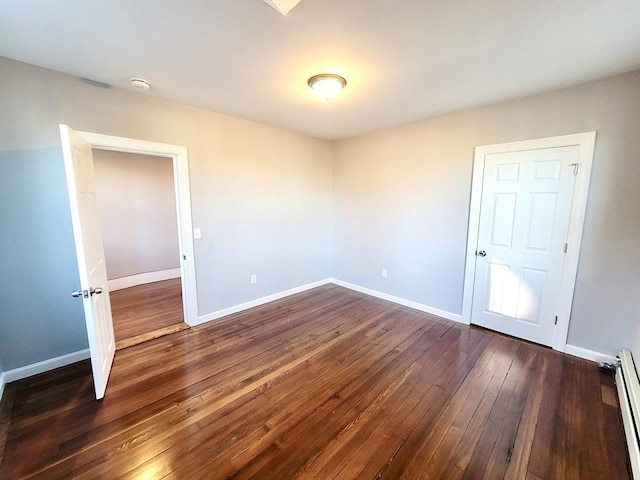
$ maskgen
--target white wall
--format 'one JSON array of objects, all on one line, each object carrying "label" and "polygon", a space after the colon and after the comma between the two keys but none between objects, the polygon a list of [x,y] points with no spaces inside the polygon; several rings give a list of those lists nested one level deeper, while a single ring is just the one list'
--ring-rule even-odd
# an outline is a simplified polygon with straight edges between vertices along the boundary
[{"label": "white wall", "polygon": [[[202,239],[194,241],[199,315],[206,314],[326,278],[331,276],[331,196],[332,146],[330,142],[121,89],[99,87],[67,75],[7,59],[0,58],[0,311],[0,357],[5,371],[81,350],[88,346],[81,303],[69,295],[79,285],[58,127],[62,122],[78,130],[187,146],[189,155],[193,224],[202,229]],[[250,275],[257,274],[259,283],[251,286]]]},{"label": "white wall", "polygon": [[180,268],[175,190],[173,175],[173,159],[167,158],[94,149],[93,153],[96,193],[106,260],[107,274],[109,280],[147,273]]},{"label": "white wall", "polygon": [[[456,314],[461,314],[465,254],[474,146],[554,136],[596,130],[597,134],[594,162],[568,342],[582,348],[614,355],[624,346],[640,350],[640,71],[553,92],[444,116],[337,142],[334,147],[334,254],[333,275],[338,279],[407,299]],[[380,268],[388,268],[388,279],[381,278]]]}]

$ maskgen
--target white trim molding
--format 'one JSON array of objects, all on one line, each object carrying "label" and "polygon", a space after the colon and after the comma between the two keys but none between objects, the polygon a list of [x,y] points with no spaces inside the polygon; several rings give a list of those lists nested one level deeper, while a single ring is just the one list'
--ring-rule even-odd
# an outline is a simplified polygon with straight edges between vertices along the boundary
[{"label": "white trim molding", "polygon": [[[199,317],[194,325],[198,325],[271,302],[324,285],[332,284],[408,307],[446,319],[461,323],[465,323],[462,315],[450,312],[392,295],[333,278],[327,278],[240,304],[205,315]],[[6,384],[90,358],[89,349],[75,352],[4,372],[0,374],[0,401]],[[596,362],[616,362],[616,358],[612,356],[571,345],[566,345],[564,352],[571,355]]]},{"label": "white trim molding", "polygon": [[173,159],[174,182],[176,195],[179,251],[182,259],[181,266],[183,309],[185,317],[185,323],[192,326],[198,322],[198,315],[195,266],[191,204],[188,151],[186,146],[173,145],[143,140],[120,137],[88,132],[77,132],[94,148],[98,149],[162,157],[169,157]]},{"label": "white trim molding", "polygon": [[371,289],[347,282],[333,278],[332,277],[331,283],[378,298],[392,302],[401,305],[405,306],[449,320],[455,321],[461,323],[466,323],[463,319],[462,315],[450,312],[426,305]]},{"label": "white trim molding", "polygon": [[67,354],[57,357],[32,364],[6,371],[2,374],[4,383],[9,383],[39,374],[64,366],[68,365],[90,358],[89,349],[85,349],[79,351]]},{"label": "white trim molding", "polygon": [[321,286],[331,283],[331,279],[327,278],[319,281],[314,282],[290,289],[233,306],[223,309],[198,317],[197,321],[192,326],[198,325],[227,316],[236,313],[258,306],[277,300]]},{"label": "white trim molding", "polygon": [[109,291],[114,291],[145,284],[181,277],[181,268],[176,268],[174,269],[170,269],[144,273],[108,280],[108,285]]},{"label": "white trim molding", "polygon": [[322,280],[297,287],[253,300],[204,315],[200,316],[194,325],[198,325],[258,306],[327,284],[333,284],[371,296],[405,306],[427,313],[449,320],[464,323],[462,315],[450,312],[402,298],[333,278],[328,278]]},{"label": "white trim molding", "polygon": [[558,314],[558,322],[554,333],[553,348],[559,351],[565,351],[580,251],[596,136],[596,132],[586,132],[577,134],[483,146],[475,148],[465,268],[464,280],[462,317],[465,323],[471,323],[476,260],[475,252],[477,248],[485,157],[489,153],[500,153],[571,146],[579,146],[578,166],[571,210],[567,241],[568,249],[565,256],[560,289],[560,304]]},{"label": "white trim molding", "polygon": [[592,361],[598,363],[603,362],[612,363],[616,363],[617,361],[616,357],[602,353],[590,350],[580,347],[568,344],[564,348],[564,353],[580,358]]}]

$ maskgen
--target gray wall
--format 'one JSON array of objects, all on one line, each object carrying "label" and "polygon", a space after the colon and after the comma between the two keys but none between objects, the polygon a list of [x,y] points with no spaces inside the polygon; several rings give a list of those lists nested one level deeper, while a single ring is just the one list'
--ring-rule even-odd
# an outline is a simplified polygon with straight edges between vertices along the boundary
[{"label": "gray wall", "polygon": [[[613,354],[622,346],[634,348],[639,359],[640,262],[640,71],[542,95],[472,110],[333,143],[124,90],[100,88],[70,76],[0,58],[0,362],[8,370],[87,348],[81,303],[69,295],[79,285],[57,124],[65,122],[75,129],[188,146],[194,226],[202,228],[203,238],[195,242],[197,287],[201,315],[331,276],[460,314],[473,146],[595,130],[598,134],[581,261],[578,276],[569,342],[580,347]],[[390,270],[385,282],[380,277],[380,267]],[[258,274],[258,284],[250,285],[250,274]]]},{"label": "gray wall", "polygon": [[175,190],[173,175],[173,159],[167,158],[94,149],[93,154],[97,203],[100,217],[108,280],[139,274],[180,268]]},{"label": "gray wall", "polygon": [[[637,359],[640,355],[640,71],[562,90],[444,116],[337,142],[334,146],[334,253],[333,274],[335,278],[411,300],[457,314],[461,314],[467,227],[474,146],[484,145],[597,130],[597,137],[583,241],[568,340],[569,344],[614,355],[624,346],[635,349]],[[380,268],[388,268],[388,279],[381,278]]]},{"label": "gray wall", "polygon": [[[58,127],[63,122],[78,130],[187,146],[189,151],[193,225],[202,228],[202,239],[195,242],[197,289],[200,315],[330,277],[332,143],[287,131],[159,99],[132,91],[94,86],[73,77],[4,58],[0,59],[0,307],[0,357],[6,371],[87,348],[87,342],[81,303],[69,295],[79,285]],[[250,285],[250,274],[258,274],[258,284]]]},{"label": "gray wall", "polygon": [[[86,330],[82,314],[82,303],[71,297],[69,292],[80,287],[73,243],[66,183],[59,148],[32,147],[21,150],[0,150],[0,356],[5,371],[87,348]],[[13,126],[2,98],[5,86],[3,81],[0,85],[0,131]],[[4,137],[0,137],[0,145],[5,146]]]}]

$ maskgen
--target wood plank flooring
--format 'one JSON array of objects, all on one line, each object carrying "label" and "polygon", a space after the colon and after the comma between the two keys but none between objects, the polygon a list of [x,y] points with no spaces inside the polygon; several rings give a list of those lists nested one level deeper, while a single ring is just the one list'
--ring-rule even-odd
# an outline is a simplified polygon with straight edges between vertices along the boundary
[{"label": "wood plank flooring", "polygon": [[207,324],[118,351],[104,401],[95,401],[88,361],[7,385],[3,407],[7,436],[0,467],[0,477],[8,479],[33,478],[278,479],[610,479],[629,479],[623,432],[611,375],[600,372],[595,364],[481,329],[460,325],[330,284]]},{"label": "wood plank flooring", "polygon": [[171,333],[187,328],[184,320],[182,300],[181,279],[177,278],[135,286],[110,292],[110,298],[117,350],[134,345]]}]

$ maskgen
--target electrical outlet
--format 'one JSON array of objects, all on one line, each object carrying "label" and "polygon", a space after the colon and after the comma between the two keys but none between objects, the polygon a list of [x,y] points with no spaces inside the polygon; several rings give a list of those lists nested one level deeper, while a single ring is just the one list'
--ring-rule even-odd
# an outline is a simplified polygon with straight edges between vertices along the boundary
[{"label": "electrical outlet", "polygon": [[381,270],[381,275],[383,278],[387,278],[388,274],[387,269],[382,268],[384,269]]},{"label": "electrical outlet", "polygon": [[251,276],[251,284],[256,284],[257,282],[257,276],[258,275],[254,274],[252,275]]}]

